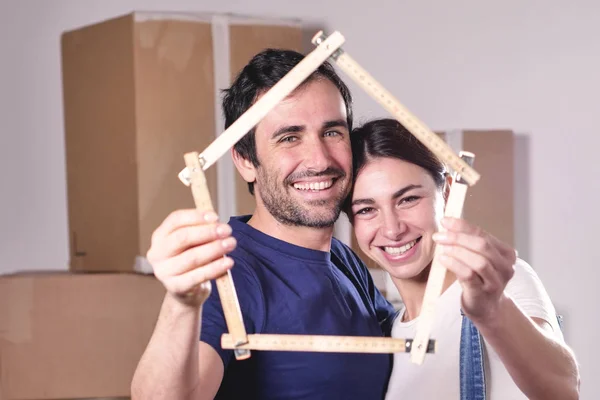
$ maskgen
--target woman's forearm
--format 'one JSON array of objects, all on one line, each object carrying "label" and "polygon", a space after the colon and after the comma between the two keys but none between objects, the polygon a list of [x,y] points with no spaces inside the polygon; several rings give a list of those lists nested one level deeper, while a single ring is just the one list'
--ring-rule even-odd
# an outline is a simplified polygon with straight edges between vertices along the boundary
[{"label": "woman's forearm", "polygon": [[579,371],[573,354],[567,346],[552,337],[551,333],[526,316],[510,297],[503,296],[494,316],[483,321],[473,321],[487,342],[498,355],[516,384],[529,399],[542,399],[546,400],[557,399],[579,399]]}]

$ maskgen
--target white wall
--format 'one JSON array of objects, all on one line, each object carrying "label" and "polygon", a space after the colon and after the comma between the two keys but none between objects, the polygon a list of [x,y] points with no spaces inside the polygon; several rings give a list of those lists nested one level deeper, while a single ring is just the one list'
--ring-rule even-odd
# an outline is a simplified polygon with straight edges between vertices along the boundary
[{"label": "white wall", "polygon": [[[518,150],[520,175],[516,197],[519,204],[517,218],[519,250],[539,273],[558,308],[566,317],[566,337],[577,352],[582,369],[582,399],[600,399],[600,388],[597,343],[594,338],[598,331],[599,276],[594,248],[600,217],[595,204],[600,193],[596,152],[600,145],[600,124],[596,119],[600,111],[600,2],[575,0],[570,3],[556,0],[538,1],[507,0],[488,2],[462,0],[365,2],[309,0],[290,2],[274,0],[219,0],[158,2],[150,0],[60,1],[1,1],[0,10],[0,272],[66,268],[68,253],[59,40],[62,31],[135,10],[206,11],[239,13],[260,16],[297,17],[341,31],[347,38],[346,50],[433,129],[474,128],[509,128],[521,133]],[[358,116],[384,116],[384,112],[353,85]]]}]

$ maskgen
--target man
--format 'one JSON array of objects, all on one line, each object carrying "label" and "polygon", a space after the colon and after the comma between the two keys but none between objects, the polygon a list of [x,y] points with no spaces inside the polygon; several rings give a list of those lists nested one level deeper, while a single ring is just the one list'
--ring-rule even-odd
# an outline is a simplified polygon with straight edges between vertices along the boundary
[{"label": "man", "polygon": [[[132,385],[133,399],[167,399],[256,398],[265,399],[376,399],[384,396],[391,365],[391,356],[384,354],[311,353],[295,352],[253,352],[248,360],[236,361],[232,351],[220,348],[220,338],[227,330],[216,286],[204,303],[207,293],[201,285],[227,271],[236,261],[232,272],[247,333],[308,334],[379,336],[388,331],[394,311],[376,289],[365,267],[351,250],[332,237],[333,227],[352,183],[352,164],[349,134],[352,122],[350,93],[331,66],[326,62],[294,92],[273,110],[231,150],[234,163],[256,198],[256,209],[251,217],[233,217],[228,224],[218,224],[216,215],[192,210],[176,211],[155,231],[148,257],[167,292],[154,333],[137,369]],[[253,57],[226,94],[223,106],[228,127],[303,58],[292,51],[267,50]]]}]

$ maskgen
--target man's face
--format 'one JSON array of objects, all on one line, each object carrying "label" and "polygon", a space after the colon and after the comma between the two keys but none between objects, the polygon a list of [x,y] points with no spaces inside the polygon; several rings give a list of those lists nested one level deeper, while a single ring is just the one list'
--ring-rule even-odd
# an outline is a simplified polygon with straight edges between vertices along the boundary
[{"label": "man's face", "polygon": [[339,216],[341,205],[350,190],[352,170],[351,150],[345,105],[337,88],[327,79],[316,79],[302,86],[284,100],[267,115],[257,126],[255,135],[258,159],[261,165],[256,168],[255,192],[258,208],[262,204],[271,215],[279,222],[286,225],[316,227],[331,227]]}]

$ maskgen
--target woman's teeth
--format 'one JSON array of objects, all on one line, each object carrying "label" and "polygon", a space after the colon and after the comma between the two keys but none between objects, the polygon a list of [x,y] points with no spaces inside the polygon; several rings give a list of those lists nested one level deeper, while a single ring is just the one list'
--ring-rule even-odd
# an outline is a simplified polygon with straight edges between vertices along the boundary
[{"label": "woman's teeth", "polygon": [[384,251],[389,254],[392,255],[401,255],[405,253],[409,250],[417,243],[417,239],[414,240],[400,247],[387,247],[389,246],[384,247]]}]

